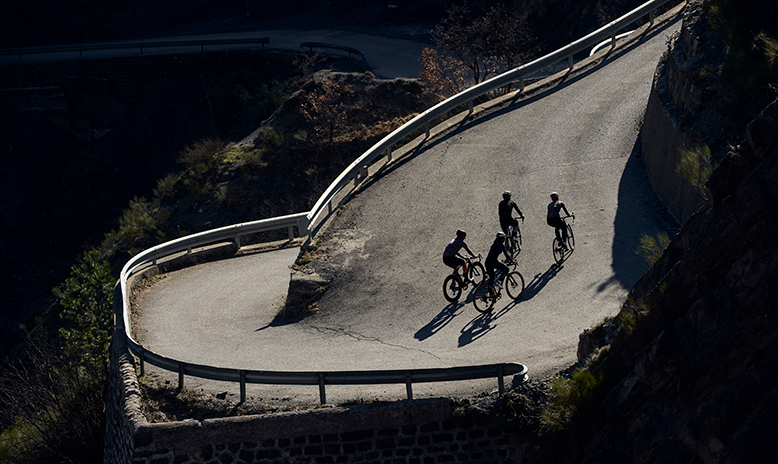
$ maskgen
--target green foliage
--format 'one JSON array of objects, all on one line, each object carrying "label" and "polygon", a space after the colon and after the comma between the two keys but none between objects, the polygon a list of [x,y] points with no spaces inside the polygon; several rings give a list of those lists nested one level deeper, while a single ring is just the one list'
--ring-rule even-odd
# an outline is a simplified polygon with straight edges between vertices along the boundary
[{"label": "green foliage", "polygon": [[280,147],[283,143],[283,133],[275,131],[271,129],[268,133],[267,139],[269,146],[276,148]]},{"label": "green foliage", "polygon": [[640,245],[636,251],[637,254],[641,256],[652,266],[658,261],[665,249],[670,244],[670,239],[666,233],[661,232],[655,237],[651,236],[647,234],[643,234],[640,239]]},{"label": "green foliage", "polygon": [[213,138],[207,138],[199,141],[183,150],[178,156],[176,160],[180,163],[184,164],[187,168],[195,168],[201,165],[207,166],[215,160],[217,156],[223,151],[224,147],[223,141]]},{"label": "green foliage", "polygon": [[146,246],[150,244],[153,237],[159,240],[164,240],[163,226],[169,215],[166,211],[160,208],[155,204],[144,198],[137,197],[130,201],[129,207],[123,211],[119,223],[118,241],[120,241],[123,248],[128,249],[132,254],[138,248]]},{"label": "green foliage", "polygon": [[694,187],[699,196],[704,200],[708,199],[705,185],[712,172],[711,155],[710,149],[706,144],[696,148],[681,150],[681,159],[676,167],[676,171],[690,184]]},{"label": "green foliage", "polygon": [[91,250],[84,253],[78,263],[71,268],[71,274],[64,283],[64,288],[58,291],[62,307],[61,318],[66,321],[65,327],[59,329],[64,343],[65,352],[74,359],[79,359],[80,364],[89,369],[107,369],[108,359],[108,350],[111,338],[111,330],[113,323],[113,290],[116,279],[112,277],[109,263],[101,258],[99,252]]},{"label": "green foliage", "polygon": [[628,333],[632,333],[635,329],[639,320],[649,312],[648,306],[643,299],[637,300],[630,294],[626,303],[622,308],[617,317],[618,320],[622,328]]},{"label": "green foliage", "polygon": [[587,370],[578,369],[571,374],[570,378],[560,377],[552,377],[549,381],[550,392],[549,399],[550,406],[544,410],[541,416],[542,423],[553,429],[561,429],[574,415],[582,406],[592,398],[594,390],[602,381],[602,373],[596,375]]},{"label": "green foliage", "polygon": [[163,178],[157,181],[157,188],[153,192],[155,196],[160,199],[168,198],[174,196],[177,183],[180,179],[180,175],[175,173],[171,173]]}]

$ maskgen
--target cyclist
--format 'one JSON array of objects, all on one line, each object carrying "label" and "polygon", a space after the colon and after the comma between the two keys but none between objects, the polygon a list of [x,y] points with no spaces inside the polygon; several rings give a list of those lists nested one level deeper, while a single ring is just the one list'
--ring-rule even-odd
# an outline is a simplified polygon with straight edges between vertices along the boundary
[{"label": "cyclist", "polygon": [[509,226],[514,225],[512,240],[518,245],[517,231],[518,229],[518,220],[512,216],[512,212],[515,208],[522,220],[524,220],[524,216],[515,202],[511,200],[511,192],[506,190],[503,194],[503,200],[498,205],[498,211],[500,223],[502,230],[507,235]]},{"label": "cyclist", "polygon": [[550,195],[552,201],[548,205],[547,224],[555,228],[555,234],[557,239],[560,240],[560,229],[561,231],[562,248],[567,249],[568,247],[567,242],[568,240],[567,227],[560,214],[560,210],[564,210],[566,217],[570,217],[571,215],[568,211],[565,205],[559,198],[559,194],[553,191]]},{"label": "cyclist", "polygon": [[461,265],[463,269],[464,279],[465,283],[470,283],[471,281],[468,276],[468,270],[467,261],[463,259],[459,255],[460,250],[463,248],[469,253],[471,257],[475,257],[475,256],[463,240],[466,238],[466,231],[459,229],[456,233],[456,238],[447,244],[443,254],[443,263],[455,270]]},{"label": "cyclist", "polygon": [[508,261],[512,263],[512,260],[505,246],[506,235],[502,232],[498,232],[485,260],[485,264],[486,270],[489,276],[489,282],[494,287],[502,287],[501,279],[495,280],[495,270],[499,270],[502,276],[506,275],[509,271],[509,268],[504,263],[500,262],[499,257],[502,252],[504,254]]}]

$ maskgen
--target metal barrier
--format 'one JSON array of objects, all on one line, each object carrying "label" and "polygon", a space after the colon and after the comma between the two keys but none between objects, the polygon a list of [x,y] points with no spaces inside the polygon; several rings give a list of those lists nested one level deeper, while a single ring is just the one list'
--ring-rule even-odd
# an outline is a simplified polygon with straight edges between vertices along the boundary
[{"label": "metal barrier", "polygon": [[247,44],[261,44],[264,51],[265,45],[269,45],[269,37],[264,38],[224,39],[211,39],[205,40],[201,39],[151,42],[132,42],[108,44],[80,45],[74,45],[43,47],[35,47],[19,49],[4,50],[0,50],[0,55],[19,55],[19,61],[23,61],[23,55],[29,55],[49,53],[79,52],[79,57],[83,57],[83,51],[117,50],[122,49],[139,49],[142,56],[144,48],[186,47],[199,46],[201,51],[204,52],[206,46],[240,45]]},{"label": "metal barrier", "polygon": [[[391,154],[392,145],[424,126],[429,137],[429,125],[432,120],[464,104],[472,111],[473,100],[493,90],[518,81],[523,85],[523,77],[567,59],[573,68],[572,56],[610,38],[611,47],[615,47],[615,34],[670,0],[652,0],[583,38],[539,59],[470,88],[425,111],[384,138],[346,168],[321,196],[311,211],[292,215],[235,225],[196,234],[159,245],[134,256],[123,268],[120,274],[123,311],[123,329],[130,349],[141,361],[141,372],[146,362],[179,373],[179,386],[183,386],[184,376],[189,375],[215,380],[240,382],[241,401],[245,401],[245,383],[300,385],[319,385],[321,403],[326,402],[324,385],[341,385],[406,383],[408,399],[412,398],[411,383],[416,382],[439,382],[498,377],[500,392],[504,389],[503,376],[514,374],[521,380],[526,378],[527,368],[521,364],[509,363],[437,369],[419,369],[384,371],[298,372],[257,371],[222,368],[186,363],[161,356],[146,349],[134,340],[130,332],[128,278],[139,267],[149,263],[155,263],[158,258],[207,244],[231,239],[240,246],[240,235],[269,230],[288,228],[291,239],[293,226],[308,234],[321,214],[338,192],[387,150]],[[653,15],[649,24],[653,26]]]},{"label": "metal barrier", "polygon": [[141,375],[145,374],[145,361],[178,374],[179,388],[184,388],[184,375],[189,375],[214,380],[236,382],[240,384],[240,402],[246,402],[246,384],[250,383],[276,385],[302,385],[319,386],[320,404],[326,404],[326,385],[360,385],[405,384],[407,400],[413,399],[412,383],[420,383],[497,378],[499,394],[505,393],[504,376],[513,375],[520,383],[526,381],[528,370],[526,366],[516,363],[504,363],[473,366],[462,366],[447,368],[439,368],[396,370],[346,371],[323,371],[319,372],[303,371],[265,371],[222,368],[182,362],[153,353],[140,346],[136,346],[137,352],[133,351],[141,361]]}]

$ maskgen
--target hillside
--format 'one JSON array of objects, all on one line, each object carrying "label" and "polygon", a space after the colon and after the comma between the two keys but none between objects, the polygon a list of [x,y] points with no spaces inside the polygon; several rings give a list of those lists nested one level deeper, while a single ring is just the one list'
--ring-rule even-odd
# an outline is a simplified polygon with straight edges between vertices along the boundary
[{"label": "hillside", "polygon": [[[615,463],[620,462],[678,463],[683,462],[730,463],[771,462],[771,439],[778,430],[775,369],[778,364],[778,324],[776,299],[778,287],[778,250],[770,236],[778,220],[763,207],[773,203],[778,189],[778,105],[774,87],[778,79],[776,24],[763,18],[775,18],[778,11],[759,2],[693,2],[685,9],[684,27],[658,69],[655,87],[663,87],[669,68],[674,68],[693,85],[670,86],[662,103],[665,111],[679,123],[679,130],[710,146],[715,168],[707,184],[710,200],[682,226],[653,267],[632,289],[630,299],[616,318],[583,334],[579,352],[583,367],[601,382],[572,417],[565,432],[547,434],[543,462]],[[561,453],[555,451],[563,442],[566,449]]]}]

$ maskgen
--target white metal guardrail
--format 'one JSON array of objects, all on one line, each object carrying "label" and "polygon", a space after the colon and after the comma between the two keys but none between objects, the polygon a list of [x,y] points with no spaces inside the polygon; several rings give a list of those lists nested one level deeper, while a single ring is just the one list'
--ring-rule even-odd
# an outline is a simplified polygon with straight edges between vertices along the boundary
[{"label": "white metal guardrail", "polygon": [[409,400],[412,396],[411,383],[416,382],[439,382],[497,377],[502,392],[504,375],[526,376],[527,368],[521,364],[507,363],[437,369],[419,369],[380,371],[302,372],[260,371],[220,368],[183,362],[164,357],[146,349],[135,341],[130,333],[128,279],[135,270],[160,258],[209,244],[232,240],[240,247],[240,235],[287,228],[291,239],[295,225],[302,235],[309,233],[321,214],[337,194],[366,167],[385,152],[391,157],[392,146],[417,130],[424,128],[428,134],[431,121],[467,103],[471,112],[473,100],[491,91],[518,81],[522,88],[524,77],[565,60],[573,67],[573,55],[608,40],[615,46],[616,33],[646,15],[651,15],[650,25],[653,25],[653,12],[670,0],[651,0],[629,13],[588,35],[544,57],[497,76],[462,92],[427,110],[402,126],[377,143],[345,169],[324,192],[311,211],[224,227],[188,236],[162,244],[135,255],[123,268],[120,275],[123,327],[130,351],[140,359],[142,373],[146,362],[179,374],[179,386],[183,386],[184,376],[189,375],[215,380],[240,382],[241,401],[245,401],[245,383],[300,385],[319,385],[321,403],[326,402],[325,385],[341,385],[405,383]]}]

